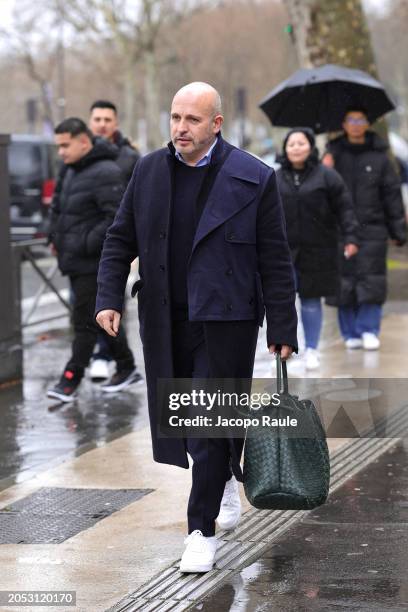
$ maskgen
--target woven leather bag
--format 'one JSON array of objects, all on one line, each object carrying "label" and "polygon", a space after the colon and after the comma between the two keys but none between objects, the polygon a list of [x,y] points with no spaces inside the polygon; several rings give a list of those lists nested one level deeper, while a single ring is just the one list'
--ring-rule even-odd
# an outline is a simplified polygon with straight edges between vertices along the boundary
[{"label": "woven leather bag", "polygon": [[301,400],[289,394],[286,365],[277,354],[277,377],[280,406],[269,406],[256,411],[259,417],[263,414],[269,414],[273,419],[290,415],[302,423],[301,431],[307,432],[307,437],[290,437],[279,428],[273,430],[269,427],[252,425],[247,428],[245,444],[243,474],[245,494],[250,504],[259,509],[308,510],[323,504],[326,500],[329,492],[330,472],[329,453],[324,430],[315,407],[310,400]]}]

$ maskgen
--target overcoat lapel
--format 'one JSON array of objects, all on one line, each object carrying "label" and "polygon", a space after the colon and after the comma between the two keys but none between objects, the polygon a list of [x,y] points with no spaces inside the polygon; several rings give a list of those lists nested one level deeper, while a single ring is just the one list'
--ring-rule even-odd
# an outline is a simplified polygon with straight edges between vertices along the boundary
[{"label": "overcoat lapel", "polygon": [[234,149],[228,157],[218,174],[213,187],[211,191],[196,231],[193,246],[193,252],[199,242],[211,232],[253,201],[256,197],[260,180],[260,173],[259,168],[254,164],[244,165]]}]

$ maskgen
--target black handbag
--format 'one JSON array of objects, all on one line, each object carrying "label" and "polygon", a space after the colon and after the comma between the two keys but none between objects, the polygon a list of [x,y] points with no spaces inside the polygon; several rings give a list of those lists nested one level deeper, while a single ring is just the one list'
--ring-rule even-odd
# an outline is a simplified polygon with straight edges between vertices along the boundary
[{"label": "black handbag", "polygon": [[266,406],[256,411],[257,417],[261,420],[263,415],[268,415],[275,419],[284,418],[289,415],[300,423],[300,436],[307,432],[307,437],[298,437],[295,433],[289,434],[280,427],[274,428],[258,425],[249,425],[246,434],[244,457],[243,476],[245,493],[250,504],[259,509],[308,510],[323,504],[326,500],[329,492],[330,472],[329,454],[325,432],[313,402],[309,400],[300,400],[295,396],[289,394],[286,364],[277,354],[277,388],[281,404],[277,406]]}]

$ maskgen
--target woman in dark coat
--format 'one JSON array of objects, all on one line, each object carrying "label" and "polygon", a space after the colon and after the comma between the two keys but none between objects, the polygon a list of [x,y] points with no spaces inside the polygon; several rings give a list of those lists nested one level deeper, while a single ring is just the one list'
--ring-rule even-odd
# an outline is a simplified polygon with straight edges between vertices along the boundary
[{"label": "woman in dark coat", "polygon": [[345,245],[344,250],[345,257],[352,257],[357,251],[357,223],[350,196],[343,181],[337,172],[322,165],[319,161],[313,132],[307,128],[295,128],[288,133],[284,141],[282,157],[278,160],[282,165],[276,173],[285,213],[288,239],[297,277],[297,287],[301,302],[301,317],[304,330],[306,347],[306,367],[311,370],[320,366],[317,349],[322,325],[322,312],[321,297],[336,294],[338,279],[338,245],[339,239],[338,226]]},{"label": "woman in dark coat", "polygon": [[325,156],[324,163],[330,163],[341,175],[350,191],[355,211],[361,227],[360,251],[354,260],[343,263],[340,290],[336,301],[339,307],[339,322],[341,331],[348,348],[362,348],[375,351],[380,346],[379,335],[381,319],[381,307],[386,299],[386,262],[388,237],[392,238],[396,245],[401,246],[406,242],[406,226],[399,179],[387,155],[387,144],[374,132],[370,130],[366,112],[362,109],[355,108],[348,111],[343,124],[344,134],[327,144],[329,155]]}]

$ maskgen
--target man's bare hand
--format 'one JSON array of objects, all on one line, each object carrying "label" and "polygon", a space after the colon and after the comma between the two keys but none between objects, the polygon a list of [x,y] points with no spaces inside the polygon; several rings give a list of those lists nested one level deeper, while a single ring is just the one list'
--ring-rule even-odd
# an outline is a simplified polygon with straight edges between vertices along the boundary
[{"label": "man's bare hand", "polygon": [[111,309],[101,310],[97,315],[96,318],[97,323],[111,336],[116,337],[118,333],[121,317],[121,313]]},{"label": "man's bare hand", "polygon": [[345,245],[344,250],[344,255],[347,259],[356,255],[359,249],[358,246],[352,243],[349,243]]},{"label": "man's bare hand", "polygon": [[284,361],[288,360],[291,356],[293,352],[293,347],[286,345],[282,345],[279,351],[278,349],[277,349],[275,344],[269,346],[269,351],[271,354],[278,353],[280,354],[282,360]]},{"label": "man's bare hand", "polygon": [[53,256],[57,256],[57,250],[54,244],[52,243],[49,244],[49,245],[51,253]]},{"label": "man's bare hand", "polygon": [[323,157],[322,160],[322,164],[328,167],[333,168],[334,168],[334,159],[332,154],[328,152],[326,152]]}]

